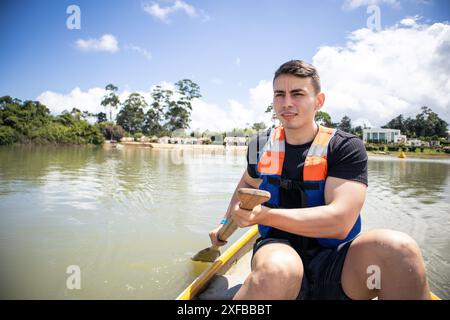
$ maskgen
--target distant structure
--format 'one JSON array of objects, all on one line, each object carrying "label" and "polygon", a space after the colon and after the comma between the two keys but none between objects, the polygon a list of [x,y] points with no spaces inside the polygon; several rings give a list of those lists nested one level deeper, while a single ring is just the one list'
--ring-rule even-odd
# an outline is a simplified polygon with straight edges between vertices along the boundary
[{"label": "distant structure", "polygon": [[406,136],[401,134],[400,130],[396,129],[374,128],[368,129],[363,129],[363,143],[369,143],[373,142],[378,143],[406,143]]}]

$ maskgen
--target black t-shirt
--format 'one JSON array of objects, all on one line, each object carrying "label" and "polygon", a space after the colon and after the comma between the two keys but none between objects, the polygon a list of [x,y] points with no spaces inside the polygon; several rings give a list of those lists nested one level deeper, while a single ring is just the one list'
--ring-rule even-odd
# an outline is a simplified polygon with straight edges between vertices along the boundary
[{"label": "black t-shirt", "polygon": [[[367,154],[362,140],[355,136],[340,130],[337,130],[329,145],[327,160],[328,171],[326,175],[330,176],[363,183],[368,185],[367,164]],[[281,178],[288,179],[295,181],[303,182],[303,174],[304,162],[312,142],[301,145],[290,145],[285,140],[285,156]],[[254,152],[264,146],[267,141],[267,133],[251,139],[247,153],[247,170],[249,175],[254,178],[259,178],[256,171],[256,156]],[[298,190],[280,188],[280,206],[284,208],[301,208],[301,196]],[[253,152],[249,158],[249,150]]]}]

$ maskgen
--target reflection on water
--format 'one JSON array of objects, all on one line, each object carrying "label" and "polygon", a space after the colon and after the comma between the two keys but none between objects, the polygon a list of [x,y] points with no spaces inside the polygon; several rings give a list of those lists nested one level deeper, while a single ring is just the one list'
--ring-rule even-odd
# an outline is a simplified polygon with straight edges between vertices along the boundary
[{"label": "reflection on water", "polygon": [[[117,299],[172,299],[200,272],[202,267],[189,259],[197,250],[209,246],[207,232],[218,223],[228,204],[229,198],[245,168],[245,153],[225,151],[159,151],[136,147],[109,149],[85,147],[48,147],[15,146],[0,148],[0,298]],[[446,161],[436,162],[374,158],[369,161],[369,193],[363,212],[364,229],[381,227],[397,229],[411,234],[421,245],[433,291],[445,298],[450,298],[450,260],[449,221],[446,216],[449,211],[449,189],[450,163]],[[66,267],[77,264],[81,269],[81,290],[67,290],[66,285]]]},{"label": "reflection on water", "polygon": [[412,236],[420,245],[425,261],[430,284],[434,292],[443,298],[450,299],[450,220],[448,216],[450,212],[450,161],[446,160],[437,161],[408,159],[407,161],[399,159],[373,157],[369,162],[369,185],[367,199],[363,209],[363,229],[384,228],[389,228],[405,232]]}]

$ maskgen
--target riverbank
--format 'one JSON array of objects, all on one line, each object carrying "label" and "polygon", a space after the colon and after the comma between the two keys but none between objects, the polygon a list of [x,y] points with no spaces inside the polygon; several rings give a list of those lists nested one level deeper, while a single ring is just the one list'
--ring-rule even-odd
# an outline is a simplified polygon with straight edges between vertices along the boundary
[{"label": "riverbank", "polygon": [[174,149],[195,150],[217,150],[224,151],[222,150],[242,151],[246,151],[248,146],[228,146],[209,144],[211,145],[191,144],[167,144],[161,143],[139,142],[120,142],[119,145],[130,146],[138,146],[151,148],[155,150],[170,150]]},{"label": "riverbank", "polygon": [[[406,158],[428,159],[450,159],[450,154],[446,153],[428,153],[408,152],[404,152]],[[371,151],[367,151],[368,156],[382,156],[386,157],[399,158],[401,152],[393,152],[381,151],[375,152]]]},{"label": "riverbank", "polygon": [[[149,143],[151,142],[121,142],[116,145],[131,146],[146,147],[155,150],[166,150],[181,149],[186,150],[225,151],[229,150],[234,151],[246,151],[248,146],[225,146],[221,145],[179,144]],[[450,159],[450,154],[446,153],[431,153],[409,152],[405,152],[406,157],[414,158],[431,159]],[[401,152],[375,151],[367,151],[368,156],[380,156],[398,158]],[[109,140],[104,144],[109,146]]]}]

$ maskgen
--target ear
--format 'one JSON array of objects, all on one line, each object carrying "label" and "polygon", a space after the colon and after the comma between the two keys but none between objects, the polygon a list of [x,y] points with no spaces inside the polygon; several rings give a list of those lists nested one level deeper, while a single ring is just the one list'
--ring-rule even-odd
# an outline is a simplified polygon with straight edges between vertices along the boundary
[{"label": "ear", "polygon": [[325,99],[325,94],[321,92],[320,93],[316,95],[316,104],[315,111],[319,111],[322,107],[324,105]]}]

